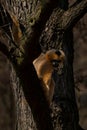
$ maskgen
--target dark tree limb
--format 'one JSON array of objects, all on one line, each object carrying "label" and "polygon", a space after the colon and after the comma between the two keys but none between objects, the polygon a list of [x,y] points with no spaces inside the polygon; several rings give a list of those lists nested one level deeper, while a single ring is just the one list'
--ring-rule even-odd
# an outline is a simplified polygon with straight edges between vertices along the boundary
[{"label": "dark tree limb", "polygon": [[23,88],[24,94],[28,103],[30,107],[34,118],[37,126],[38,130],[53,130],[53,128],[50,114],[50,110],[46,100],[41,86],[35,70],[33,65],[32,62],[41,52],[39,44],[39,39],[42,31],[47,21],[51,14],[54,7],[54,6],[51,2],[47,3],[43,6],[42,4],[42,7],[41,12],[38,18],[34,23],[35,24],[31,24],[31,29],[28,35],[27,41],[25,42],[24,49],[25,52],[24,59],[17,72],[19,78],[21,82]]},{"label": "dark tree limb", "polygon": [[18,66],[16,56],[14,55],[14,51],[12,51],[13,49],[12,47],[9,51],[9,49],[4,43],[0,41],[0,50],[8,59],[13,65],[13,66],[17,68]]},{"label": "dark tree limb", "polygon": [[[16,42],[15,44],[15,42],[12,35],[13,32],[12,27],[14,24],[14,19],[12,19],[11,14],[11,12],[10,12],[2,6],[1,2],[0,4],[0,19],[1,17],[0,22],[0,29],[3,33],[4,32],[5,35],[11,43],[11,45],[15,47],[15,48],[14,52],[17,48],[23,55],[23,53],[20,47],[19,48],[19,44],[18,46]],[[17,22],[18,22],[18,21],[17,20]],[[20,24],[19,23],[19,25],[20,25]],[[19,27],[19,26],[18,25],[18,27]],[[17,29],[18,29],[18,28],[17,27]]]},{"label": "dark tree limb", "polygon": [[[43,30],[46,23],[52,13],[53,9],[58,5],[58,2],[55,0],[56,1],[51,0],[48,2],[41,0],[41,8],[40,13],[38,18],[32,18],[34,19],[30,20],[34,22],[30,23],[31,27],[30,31],[29,29],[28,37],[25,44],[25,54],[26,58],[28,55],[28,59],[30,59],[29,61],[32,62],[41,52],[39,44],[39,39],[41,35],[42,30]],[[32,51],[31,49],[32,47]],[[29,57],[30,54],[30,58]]]},{"label": "dark tree limb", "polygon": [[[52,122],[51,119],[50,114],[50,110],[45,98],[43,91],[36,73],[33,65],[32,62],[40,53],[41,51],[39,45],[39,39],[41,35],[42,30],[43,30],[45,25],[47,21],[51,15],[54,8],[57,7],[57,1],[50,0],[50,1],[45,3],[44,0],[42,2],[42,6],[40,12],[39,17],[35,19],[34,18],[30,20],[31,29],[29,30],[28,37],[25,43],[25,40],[24,42],[25,46],[24,47],[25,54],[23,58],[24,58],[23,62],[20,65],[19,69],[17,70],[15,69],[16,72],[19,78],[22,85],[24,94],[28,103],[30,107],[34,118],[37,125],[37,128],[40,130],[53,130]],[[72,25],[73,25],[74,21],[83,14],[84,10],[83,7],[84,7],[86,11],[87,4],[87,0],[81,2],[77,5],[73,6],[63,14],[62,19],[62,25],[64,24],[64,26],[62,26],[61,30],[63,29],[67,29],[68,28]],[[66,103],[63,100],[64,104]],[[61,87],[61,88],[65,89],[62,87]],[[65,121],[68,122],[68,121],[69,120]],[[7,51],[6,49],[6,51],[5,54]],[[77,13],[76,11],[77,9]],[[69,117],[68,119],[70,119]],[[80,8],[82,9],[79,9]],[[61,17],[60,18],[61,20]],[[66,80],[65,81],[66,83]]]},{"label": "dark tree limb", "polygon": [[41,52],[39,44],[39,39],[42,31],[48,19],[51,14],[54,7],[52,3],[47,3],[42,7],[41,12],[38,19],[33,23],[35,24],[31,24],[31,29],[28,35],[27,42],[26,40],[25,47],[25,53],[23,63],[20,65],[18,75],[20,79],[22,82],[23,90],[26,98],[31,108],[33,116],[35,120],[37,126],[39,130],[53,130],[53,128],[50,114],[50,110],[46,100],[41,86],[33,65],[32,62]]},{"label": "dark tree limb", "polygon": [[[20,66],[18,70],[17,67],[18,63],[17,65],[16,62],[14,67],[20,80],[24,91],[25,97],[26,98],[29,105],[32,111],[32,113],[34,117],[37,127],[40,130],[53,130],[53,128],[50,115],[50,110],[48,104],[47,105],[46,100],[40,84],[40,82],[38,78],[33,65],[31,60],[29,59],[32,59],[34,51],[33,52],[34,48],[37,52],[38,48],[36,48],[36,43],[40,43],[38,42],[36,40],[40,40],[39,39],[39,36],[38,39],[35,39],[36,38],[37,38],[38,31],[39,29],[38,30],[35,24],[35,27],[32,27],[32,31],[33,30],[31,34],[30,35],[29,41],[28,42],[30,46],[29,47],[31,48],[28,48],[30,52],[27,53],[30,55],[27,55],[27,60],[25,56],[24,58],[24,61],[23,62]],[[14,50],[9,51],[8,47],[7,47],[3,44],[1,42],[1,51],[8,57],[14,66],[14,59],[16,60],[17,55],[14,55]],[[25,55],[26,55],[26,49],[25,51]],[[34,40],[35,40],[37,42],[34,42]],[[9,29],[8,27],[7,29]],[[40,36],[40,33],[39,34]]]},{"label": "dark tree limb", "polygon": [[10,59],[10,54],[8,48],[5,44],[0,41],[0,51],[6,56],[7,56],[8,59]]},{"label": "dark tree limb", "polygon": [[80,20],[82,16],[83,18],[83,16],[87,11],[87,0],[81,0],[81,2],[77,2],[70,8],[66,11],[65,12],[62,17],[62,28],[65,30],[74,26],[79,20],[79,18]]}]

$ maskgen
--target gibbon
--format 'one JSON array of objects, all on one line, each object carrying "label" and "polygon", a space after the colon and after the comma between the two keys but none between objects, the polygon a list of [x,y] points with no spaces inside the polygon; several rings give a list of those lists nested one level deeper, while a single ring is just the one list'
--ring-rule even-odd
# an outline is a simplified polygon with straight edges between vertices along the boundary
[{"label": "gibbon", "polygon": [[38,77],[41,81],[41,82],[43,89],[45,95],[49,105],[50,105],[51,102],[53,97],[55,85],[55,83],[53,79],[52,74],[54,70],[54,69],[58,69],[58,66],[61,64],[62,65],[64,61],[65,57],[65,55],[63,51],[62,50],[58,50],[58,51],[54,49],[50,49],[52,50],[48,50],[45,54],[43,53],[39,54],[41,55],[33,61],[33,64],[37,73]]}]

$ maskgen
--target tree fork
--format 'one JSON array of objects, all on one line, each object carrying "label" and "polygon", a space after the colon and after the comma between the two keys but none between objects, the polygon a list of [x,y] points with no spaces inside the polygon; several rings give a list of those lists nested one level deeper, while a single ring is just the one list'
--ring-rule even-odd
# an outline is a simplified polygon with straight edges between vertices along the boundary
[{"label": "tree fork", "polygon": [[[34,119],[37,125],[37,129],[42,130],[49,130],[53,129],[58,130],[71,130],[79,130],[81,129],[78,124],[79,122],[78,112],[76,103],[75,98],[74,86],[73,71],[72,62],[73,64],[73,51],[72,30],[72,26],[73,28],[75,20],[77,23],[79,14],[79,17],[82,17],[86,11],[87,4],[87,0],[83,0],[79,2],[77,2],[78,4],[79,5],[75,4],[70,8],[68,10],[68,6],[66,5],[66,1],[68,5],[68,0],[59,0],[59,4],[55,7],[51,6],[52,8],[50,12],[50,14],[48,10],[45,21],[43,21],[45,16],[46,10],[42,10],[41,14],[38,18],[30,28],[30,33],[29,33],[26,41],[24,41],[25,45],[25,53],[22,61],[17,67],[19,68],[15,68],[15,72],[16,71],[23,89],[24,95],[25,96],[28,103],[27,105],[28,107],[30,106]],[[56,79],[56,85],[54,99],[51,107],[53,112],[51,113],[52,119],[50,116],[50,110],[45,98],[38,79],[36,73],[32,64],[32,61],[39,55],[41,51],[38,47],[39,45],[39,40],[43,46],[46,45],[47,47],[46,49],[57,48],[55,47],[56,43],[58,48],[59,45],[61,41],[62,42],[62,46],[64,51],[66,55],[66,59],[64,67],[64,73],[60,76],[56,73],[54,74]],[[22,127],[22,115],[19,116],[21,117],[18,121],[17,129],[20,130],[20,128],[26,130],[26,125]],[[53,4],[49,0],[50,4],[46,3],[44,4],[47,10],[48,9],[49,9],[48,5]],[[19,94],[14,86],[14,91],[16,96],[19,95]],[[21,109],[21,111],[25,108],[19,106],[18,110],[19,114]],[[18,101],[19,105],[23,103],[25,104],[23,100],[24,98],[22,93],[21,95],[23,98],[20,104]],[[61,37],[62,31],[63,33],[62,40],[60,41]],[[25,115],[27,122],[28,120],[26,114]],[[27,108],[26,110],[27,114],[29,114]],[[78,10],[76,14],[75,15],[76,10]],[[42,20],[42,24],[41,26],[41,22]],[[19,86],[19,90],[21,89]],[[39,117],[43,117],[42,119]],[[70,40],[69,38],[70,35]],[[52,125],[53,122],[53,127]]]}]

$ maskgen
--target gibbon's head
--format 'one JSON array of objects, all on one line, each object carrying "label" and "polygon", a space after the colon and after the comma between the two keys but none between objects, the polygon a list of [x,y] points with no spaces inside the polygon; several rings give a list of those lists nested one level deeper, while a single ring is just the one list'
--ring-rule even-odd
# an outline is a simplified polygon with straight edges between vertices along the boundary
[{"label": "gibbon's head", "polygon": [[46,52],[46,59],[50,61],[51,62],[53,67],[55,68],[53,69],[57,69],[58,67],[63,68],[63,64],[65,57],[65,55],[63,51],[62,50],[58,50],[52,49]]}]

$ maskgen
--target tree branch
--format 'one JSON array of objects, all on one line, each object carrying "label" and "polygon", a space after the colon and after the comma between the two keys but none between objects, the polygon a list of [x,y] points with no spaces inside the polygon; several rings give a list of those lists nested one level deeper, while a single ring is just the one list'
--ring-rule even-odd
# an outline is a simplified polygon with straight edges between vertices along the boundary
[{"label": "tree branch", "polygon": [[9,60],[10,58],[10,54],[8,48],[5,44],[0,41],[0,51],[7,57],[8,57]]},{"label": "tree branch", "polygon": [[[36,17],[38,16],[34,16],[34,18],[30,20],[33,22],[30,23],[31,27],[31,30],[29,30],[30,32],[28,33],[28,37],[25,44],[25,48],[26,58],[28,55],[28,60],[29,58],[29,54],[30,56],[30,60],[28,61],[32,62],[41,52],[39,44],[39,38],[44,27],[51,14],[53,10],[57,5],[58,2],[55,0],[56,1],[50,0],[48,1],[50,2],[48,2],[41,0],[42,4],[41,6],[41,10],[40,10],[38,15],[40,16]],[[32,47],[32,51],[31,49]]]},{"label": "tree branch", "polygon": [[16,56],[14,54],[13,48],[10,48],[10,51],[9,48],[3,43],[5,42],[0,41],[0,50],[8,59],[13,65],[14,67],[15,65],[17,69],[18,66]]},{"label": "tree branch", "polygon": [[65,30],[72,27],[77,23],[75,22],[78,22],[80,18],[84,17],[83,16],[87,11],[87,0],[81,0],[81,2],[77,2],[74,4],[73,5],[73,6],[66,11],[65,12],[62,17],[62,28]]},{"label": "tree branch", "polygon": [[[39,16],[37,16],[37,18],[35,18],[35,22],[33,22],[34,24],[32,24],[32,27],[37,29],[38,28],[38,30],[42,30],[46,22],[50,16],[54,8],[58,5],[58,2],[56,0],[54,1],[53,0],[49,0],[49,1],[48,0],[41,0],[41,9],[39,10],[39,12],[38,12],[39,14],[38,14]],[[47,1],[48,1],[48,2]],[[36,17],[36,16],[35,17]]]},{"label": "tree branch", "polygon": [[[54,4],[50,1],[51,2],[42,4],[42,6],[41,11],[38,18],[32,20],[36,20],[31,24],[31,30],[29,30],[27,41],[26,41],[24,50],[25,50],[24,60],[23,61],[19,68],[19,75],[18,75],[22,82],[22,85],[25,96],[31,108],[33,115],[34,118],[36,122],[37,126],[39,130],[53,130],[52,122],[51,121],[50,110],[44,95],[44,93],[41,86],[40,81],[38,79],[36,72],[32,63],[35,58],[38,57],[38,56],[41,52],[39,44],[39,38],[44,27],[53,10],[54,6]],[[42,118],[39,117],[43,116],[42,117]],[[44,119],[44,123],[43,121]]]}]

